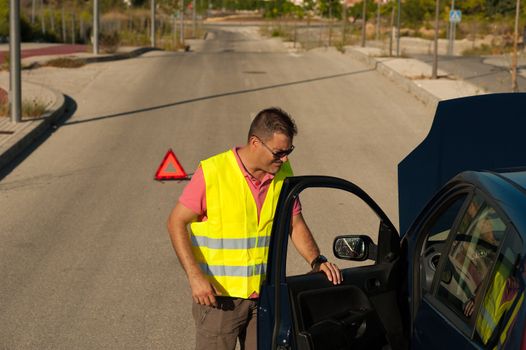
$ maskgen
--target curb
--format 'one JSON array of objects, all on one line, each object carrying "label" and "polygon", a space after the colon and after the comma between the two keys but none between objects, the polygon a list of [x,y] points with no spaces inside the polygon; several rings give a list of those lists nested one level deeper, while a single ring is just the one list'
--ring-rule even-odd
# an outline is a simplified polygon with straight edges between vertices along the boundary
[{"label": "curb", "polygon": [[436,106],[441,99],[431,93],[420,86],[412,80],[407,78],[401,74],[384,64],[381,60],[363,53],[351,47],[345,47],[345,52],[349,54],[353,58],[358,60],[370,67],[376,70],[386,77],[400,86],[419,100],[426,105],[431,106]]},{"label": "curb", "polygon": [[132,58],[137,57],[145,53],[152,51],[163,51],[162,49],[153,47],[143,47],[124,53],[118,53],[113,55],[103,56],[90,57],[86,58],[75,58],[81,60],[86,63],[95,63],[102,62],[115,61]]},{"label": "curb", "polygon": [[[164,51],[160,48],[148,47],[142,47],[133,50],[129,52],[119,53],[108,55],[97,56],[91,57],[76,57],[75,54],[63,55],[56,55],[55,59],[56,58],[65,57],[69,57],[71,60],[81,62],[85,64],[97,63],[104,62],[116,61],[133,58],[137,57],[151,51]],[[46,60],[40,61],[36,61],[29,64],[23,67],[22,69],[33,69],[45,66],[47,62],[53,60],[55,57],[47,56]]]},{"label": "curb", "polygon": [[65,98],[63,94],[51,88],[43,86],[40,84],[32,83],[50,91],[55,95],[55,102],[49,107],[49,111],[45,113],[36,120],[25,121],[26,125],[17,131],[8,139],[4,143],[0,145],[0,169],[4,168],[7,165],[43,134],[47,131],[58,121],[65,111]]}]

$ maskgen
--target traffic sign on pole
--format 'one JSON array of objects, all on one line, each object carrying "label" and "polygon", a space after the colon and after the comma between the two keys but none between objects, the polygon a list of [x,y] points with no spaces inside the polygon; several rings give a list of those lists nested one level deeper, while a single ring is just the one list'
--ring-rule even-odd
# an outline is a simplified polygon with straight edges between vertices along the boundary
[{"label": "traffic sign on pole", "polygon": [[453,23],[460,23],[461,21],[462,15],[461,10],[450,10],[449,19],[450,22]]}]

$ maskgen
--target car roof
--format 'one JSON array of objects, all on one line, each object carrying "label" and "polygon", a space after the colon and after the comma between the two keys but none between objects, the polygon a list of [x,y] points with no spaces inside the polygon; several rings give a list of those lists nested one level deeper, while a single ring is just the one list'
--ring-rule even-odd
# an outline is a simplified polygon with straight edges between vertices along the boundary
[{"label": "car roof", "polygon": [[[498,171],[507,168],[526,167],[526,159],[524,152],[523,134],[526,129],[526,116],[524,109],[526,93],[507,93],[505,94],[490,94],[443,101],[439,102],[430,132],[418,147],[398,164],[398,181],[400,232],[402,236],[426,204],[440,188],[456,175],[467,170],[483,170]],[[521,176],[511,173],[503,176],[524,189],[524,182]]]}]

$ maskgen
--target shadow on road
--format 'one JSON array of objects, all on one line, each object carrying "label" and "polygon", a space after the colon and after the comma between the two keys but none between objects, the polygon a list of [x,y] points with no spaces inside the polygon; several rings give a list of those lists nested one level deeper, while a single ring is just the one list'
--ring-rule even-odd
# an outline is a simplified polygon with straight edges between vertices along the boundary
[{"label": "shadow on road", "polygon": [[36,139],[7,165],[0,170],[0,181],[4,178],[20,164],[35,150],[43,143],[60,127],[76,112],[77,108],[77,103],[69,96],[65,95],[65,107],[63,115],[53,124],[50,124],[46,131],[42,134]]},{"label": "shadow on road", "polygon": [[64,123],[64,126],[79,124],[90,122],[103,120],[112,118],[128,116],[134,114],[156,110],[192,103],[218,98],[229,96],[245,94],[266,90],[296,85],[299,85],[313,82],[338,78],[354,75],[362,74],[375,71],[375,67],[370,69],[343,73],[325,76],[314,78],[291,82],[272,85],[249,89],[235,91],[211,95],[189,99],[166,104],[129,111],[108,115],[86,119]]}]

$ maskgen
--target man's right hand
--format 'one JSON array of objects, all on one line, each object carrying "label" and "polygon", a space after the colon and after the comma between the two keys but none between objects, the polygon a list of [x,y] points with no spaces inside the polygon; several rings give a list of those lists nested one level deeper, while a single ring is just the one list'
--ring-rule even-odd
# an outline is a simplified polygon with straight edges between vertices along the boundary
[{"label": "man's right hand", "polygon": [[216,289],[214,285],[203,276],[199,276],[190,279],[190,284],[194,301],[198,304],[216,307],[218,305],[215,297],[222,294]]}]

